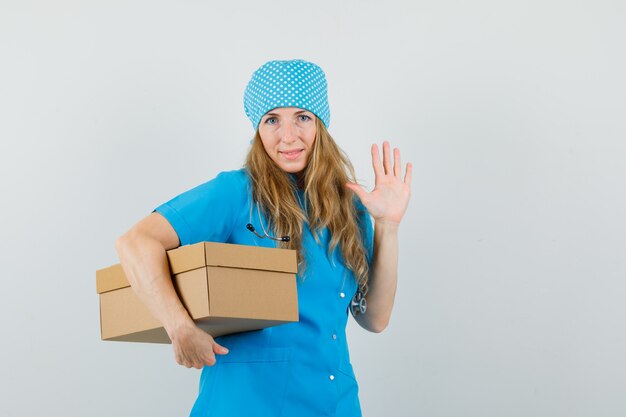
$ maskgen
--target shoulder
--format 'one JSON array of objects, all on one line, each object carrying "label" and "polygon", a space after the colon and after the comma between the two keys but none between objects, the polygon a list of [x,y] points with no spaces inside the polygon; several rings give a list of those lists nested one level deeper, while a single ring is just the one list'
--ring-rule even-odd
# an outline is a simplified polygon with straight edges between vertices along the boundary
[{"label": "shoulder", "polygon": [[233,225],[241,214],[242,207],[246,207],[248,197],[247,186],[248,182],[245,170],[238,170],[221,172],[212,179],[201,184],[179,195],[155,209],[170,222],[179,236],[181,245],[205,241],[214,241],[223,242],[227,240],[232,230]]},{"label": "shoulder", "polygon": [[225,186],[244,187],[248,185],[249,180],[246,169],[242,168],[237,170],[225,171],[218,173],[216,177],[204,184],[214,183],[218,183]]},{"label": "shoulder", "polygon": [[221,195],[226,194],[226,196],[231,197],[246,193],[248,187],[249,181],[246,171],[244,168],[238,170],[224,171],[220,172],[213,178],[195,187],[189,191],[194,194],[204,195],[207,193],[216,193]]},{"label": "shoulder", "polygon": [[196,207],[201,206],[208,206],[223,205],[233,201],[237,203],[247,195],[248,181],[246,172],[243,168],[238,170],[224,171],[219,173],[211,179],[181,193],[166,203],[165,204],[169,205],[178,210],[191,205]]},{"label": "shoulder", "polygon": [[216,177],[216,179],[220,179],[223,181],[230,181],[234,183],[246,184],[248,180],[248,176],[247,171],[245,168],[235,170],[225,171],[220,172]]}]

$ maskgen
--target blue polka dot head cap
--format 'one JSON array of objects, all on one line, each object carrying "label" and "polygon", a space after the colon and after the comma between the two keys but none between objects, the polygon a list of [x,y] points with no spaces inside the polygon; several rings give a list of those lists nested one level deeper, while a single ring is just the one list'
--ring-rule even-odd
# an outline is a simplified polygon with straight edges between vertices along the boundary
[{"label": "blue polka dot head cap", "polygon": [[261,119],[268,111],[280,107],[298,107],[314,113],[324,124],[328,128],[330,120],[330,113],[327,96],[327,82],[323,70],[315,64],[297,58],[296,60],[281,60],[269,61],[255,71],[244,92],[244,106],[246,115],[251,121],[254,129],[257,129]]}]

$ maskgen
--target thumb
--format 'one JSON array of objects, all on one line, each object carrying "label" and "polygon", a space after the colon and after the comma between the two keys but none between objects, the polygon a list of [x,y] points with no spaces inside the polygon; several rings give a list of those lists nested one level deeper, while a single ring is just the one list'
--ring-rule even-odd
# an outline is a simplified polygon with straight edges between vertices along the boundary
[{"label": "thumb", "polygon": [[350,182],[347,182],[345,185],[346,187],[354,192],[362,202],[367,193],[364,189],[363,187],[362,187],[358,184]]},{"label": "thumb", "polygon": [[213,344],[213,352],[216,354],[224,355],[228,353],[229,351],[227,348],[222,346],[215,342]]}]

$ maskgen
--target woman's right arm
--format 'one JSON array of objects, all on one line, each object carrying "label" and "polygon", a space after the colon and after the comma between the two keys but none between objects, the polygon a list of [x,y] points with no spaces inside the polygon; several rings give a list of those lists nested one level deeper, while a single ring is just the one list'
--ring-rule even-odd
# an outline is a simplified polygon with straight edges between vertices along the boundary
[{"label": "woman's right arm", "polygon": [[187,367],[201,368],[205,365],[215,365],[215,354],[227,354],[228,350],[216,343],[210,335],[197,327],[182,304],[173,287],[166,252],[180,245],[178,235],[169,222],[160,213],[154,212],[135,225],[116,241],[116,248],[123,268],[129,282],[135,293],[159,322],[162,324],[171,340],[177,363]]}]

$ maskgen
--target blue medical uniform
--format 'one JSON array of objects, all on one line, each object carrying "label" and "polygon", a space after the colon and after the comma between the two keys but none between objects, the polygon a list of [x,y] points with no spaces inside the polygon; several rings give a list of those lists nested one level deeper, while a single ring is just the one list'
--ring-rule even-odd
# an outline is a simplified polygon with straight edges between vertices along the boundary
[{"label": "blue medical uniform", "polygon": [[[330,258],[326,255],[330,237],[327,229],[318,232],[320,243],[316,242],[306,224],[303,230],[303,252],[307,265],[303,275],[297,274],[299,321],[259,330],[218,337],[216,341],[229,349],[228,355],[216,355],[216,364],[211,367],[205,366],[201,374],[199,394],[191,412],[191,417],[208,416],[220,417],[257,416],[329,416],[350,417],[361,416],[357,383],[350,361],[345,331],[348,315],[349,304],[357,289],[356,280],[351,271],[344,266],[340,250],[336,249]],[[251,222],[258,231],[262,231],[260,218],[268,228],[267,219],[258,215],[255,204],[252,216],[249,209],[252,202],[251,183],[245,169],[223,172],[215,178],[174,198],[155,209],[169,221],[179,236],[181,245],[210,241],[270,247],[276,247],[276,242],[270,239],[260,239],[245,228]],[[365,208],[357,199],[360,226],[369,261],[372,255],[373,235],[372,221]],[[298,198],[303,201],[304,196],[300,189]]]}]

